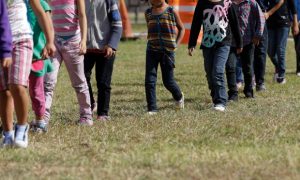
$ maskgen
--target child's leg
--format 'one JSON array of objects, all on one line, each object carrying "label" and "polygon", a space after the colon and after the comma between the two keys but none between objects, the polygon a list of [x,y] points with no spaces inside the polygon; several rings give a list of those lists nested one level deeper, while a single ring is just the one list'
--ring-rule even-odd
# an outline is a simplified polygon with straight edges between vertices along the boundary
[{"label": "child's leg", "polygon": [[97,112],[98,116],[108,116],[110,99],[111,89],[111,79],[113,71],[113,67],[115,58],[115,56],[109,57],[111,58],[106,58],[102,55],[99,55],[97,60],[96,63],[96,77],[98,92],[98,107]]},{"label": "child's leg", "polygon": [[161,60],[160,67],[161,65],[162,78],[164,86],[171,92],[173,97],[176,101],[180,101],[182,98],[182,93],[179,87],[174,78],[174,64],[175,62],[174,55],[165,53],[165,54],[162,55]]},{"label": "child's leg", "polygon": [[49,122],[51,117],[51,113],[50,111],[52,104],[53,97],[54,91],[55,86],[57,82],[57,77],[59,72],[60,66],[62,62],[62,58],[60,50],[61,50],[61,45],[57,43],[55,44],[57,50],[55,55],[53,59],[52,58],[53,71],[49,73],[46,73],[44,77],[44,87],[45,103],[45,107],[44,120],[47,122]]},{"label": "child's leg", "polygon": [[235,48],[232,48],[230,51],[227,62],[226,63],[226,73],[228,88],[228,92],[229,100],[232,96],[237,97],[238,93],[238,92],[236,84],[236,57]]},{"label": "child's leg", "polygon": [[277,46],[276,52],[277,50],[278,64],[278,78],[285,78],[286,64],[286,56],[285,58],[286,53],[286,49],[287,41],[289,33],[290,28],[288,27],[282,27],[278,28],[278,34],[277,38],[278,42],[276,42]]},{"label": "child's leg", "polygon": [[251,42],[251,44],[244,46],[243,51],[241,54],[241,58],[242,68],[244,76],[244,80],[245,84],[244,89],[244,93],[246,96],[247,97],[253,97],[253,90],[252,86],[253,70],[252,71],[253,65],[254,50],[254,46]]},{"label": "child's leg", "polygon": [[9,73],[9,78],[8,82],[10,90],[14,100],[14,105],[17,117],[17,124],[20,125],[27,125],[28,109],[29,101],[26,88],[28,85],[28,81],[31,68],[32,58],[32,52],[33,44],[32,39],[24,39],[14,43],[13,54],[13,60]]},{"label": "child's leg", "polygon": [[80,117],[81,119],[92,120],[92,113],[91,108],[90,97],[87,82],[84,73],[84,63],[83,61],[84,57],[83,55],[79,55],[79,39],[76,37],[74,37],[65,44],[65,49],[62,53],[62,57],[65,63],[72,85],[76,92],[78,101],[80,108]]},{"label": "child's leg", "polygon": [[39,121],[44,120],[45,108],[45,104],[44,85],[44,78],[43,76],[39,77],[36,76],[31,73],[29,79],[29,92],[32,104],[32,108],[35,114],[35,120]]},{"label": "child's leg", "polygon": [[0,63],[0,65],[0,107],[0,118],[2,121],[2,125],[4,132],[11,131],[13,130],[13,108],[14,110],[13,103],[13,99],[11,93],[8,89],[8,84],[7,86],[8,78],[8,69],[4,69]]},{"label": "child's leg", "polygon": [[156,85],[157,75],[157,71],[159,60],[158,55],[159,57],[159,53],[148,50],[147,49],[146,56],[146,66],[145,83],[146,95],[148,111],[157,111],[156,98]]},{"label": "child's leg", "polygon": [[225,65],[227,61],[230,50],[230,46],[220,46],[222,47],[215,48],[214,51],[213,65],[212,74],[212,83],[214,91],[214,96],[213,101],[215,105],[220,104],[221,104],[224,106],[226,105],[227,99],[227,95],[225,85],[225,79],[224,75],[225,69]]},{"label": "child's leg", "polygon": [[214,88],[212,82],[212,75],[213,63],[214,53],[213,49],[209,48],[207,49],[203,49],[204,64],[204,68],[206,73],[207,83],[208,81],[208,87],[211,92],[210,93],[211,97],[213,98],[215,93],[214,92]]},{"label": "child's leg", "polygon": [[[94,106],[95,104],[95,100],[93,94],[92,86],[90,81],[91,81],[92,70],[94,66],[98,59],[96,58],[96,54],[92,53],[86,53],[84,56],[84,71],[88,86],[89,90],[91,106]],[[95,107],[91,107],[92,109]]]},{"label": "child's leg", "polygon": [[268,50],[268,55],[272,62],[275,67],[275,70],[277,74],[278,63],[278,59],[276,51],[277,41],[277,33],[276,29],[270,28],[268,30],[268,45],[267,52]]},{"label": "child's leg", "polygon": [[300,34],[299,34],[295,36],[294,37],[295,46],[296,58],[296,73],[300,73]]}]

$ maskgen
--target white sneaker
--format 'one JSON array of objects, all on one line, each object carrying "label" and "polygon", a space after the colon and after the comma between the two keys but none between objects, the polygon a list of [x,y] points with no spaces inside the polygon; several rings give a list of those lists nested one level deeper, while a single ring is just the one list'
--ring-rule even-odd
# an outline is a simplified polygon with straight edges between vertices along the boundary
[{"label": "white sneaker", "polygon": [[296,74],[299,78],[300,76],[300,72],[297,72]]},{"label": "white sneaker", "polygon": [[155,111],[149,111],[148,110],[147,115],[153,116],[151,115],[156,115],[158,113]]},{"label": "white sneaker", "polygon": [[28,133],[30,128],[29,124],[27,124],[25,129],[26,130],[22,131],[18,128],[18,125],[15,126],[15,138],[14,143],[15,147],[20,148],[27,148],[28,146]]},{"label": "white sneaker", "polygon": [[184,95],[182,92],[182,96],[181,100],[177,101],[175,101],[176,108],[179,109],[184,109],[184,102],[185,98],[184,100]]},{"label": "white sneaker", "polygon": [[3,135],[2,138],[3,139],[0,145],[0,148],[9,148],[13,147],[14,141],[14,132],[12,135],[7,137]]},{"label": "white sneaker", "polygon": [[222,104],[217,104],[213,106],[213,109],[217,111],[224,112],[225,110],[225,106]]}]

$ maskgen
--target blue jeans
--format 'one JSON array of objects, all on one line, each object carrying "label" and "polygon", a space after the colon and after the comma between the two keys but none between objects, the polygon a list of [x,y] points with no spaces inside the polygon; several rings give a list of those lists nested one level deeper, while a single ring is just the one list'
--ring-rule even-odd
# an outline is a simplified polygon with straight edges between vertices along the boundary
[{"label": "blue jeans", "polygon": [[146,96],[148,111],[157,111],[156,96],[156,89],[157,73],[158,65],[160,64],[162,75],[162,77],[163,83],[167,90],[169,90],[176,101],[180,101],[182,97],[182,93],[174,78],[174,70],[175,64],[174,53],[155,51],[147,50],[146,55],[146,67],[145,82]]},{"label": "blue jeans", "polygon": [[241,60],[239,56],[237,56],[236,61],[236,82],[238,83],[242,82],[243,84],[244,80],[242,69]]},{"label": "blue jeans", "polygon": [[284,78],[285,76],[285,56],[287,41],[288,36],[289,32],[289,27],[279,27],[277,28],[268,28],[268,37],[269,35],[268,42],[268,54],[271,60],[275,67],[276,73],[278,73],[278,77],[280,78]]},{"label": "blue jeans", "polygon": [[203,49],[204,63],[205,70],[209,88],[211,92],[211,96],[214,104],[221,104],[225,106],[227,102],[227,95],[225,85],[224,70],[225,72],[225,65],[227,61],[230,50],[230,46],[219,46],[219,47]]}]

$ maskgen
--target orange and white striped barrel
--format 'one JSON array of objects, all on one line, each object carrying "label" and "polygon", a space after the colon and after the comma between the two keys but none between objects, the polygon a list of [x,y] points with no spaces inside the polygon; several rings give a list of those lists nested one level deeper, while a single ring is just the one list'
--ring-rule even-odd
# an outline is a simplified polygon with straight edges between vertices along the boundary
[{"label": "orange and white striped barrel", "polygon": [[[174,9],[178,12],[181,19],[184,25],[185,29],[185,34],[183,38],[181,43],[186,44],[188,43],[190,34],[192,19],[193,21],[193,16],[196,5],[197,4],[197,0],[169,0],[169,4],[174,7]],[[202,32],[201,32],[198,38],[198,42],[200,42],[202,37]]]}]

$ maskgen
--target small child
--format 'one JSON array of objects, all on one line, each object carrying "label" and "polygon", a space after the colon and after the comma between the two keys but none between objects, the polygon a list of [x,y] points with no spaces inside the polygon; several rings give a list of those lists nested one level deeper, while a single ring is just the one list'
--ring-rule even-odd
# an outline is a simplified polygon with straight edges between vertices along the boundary
[{"label": "small child", "polygon": [[55,34],[55,43],[57,50],[57,52],[52,60],[52,63],[54,67],[54,71],[45,75],[45,89],[46,105],[45,120],[49,122],[50,118],[50,110],[52,102],[54,88],[56,84],[59,70],[62,61],[64,61],[73,87],[76,93],[78,102],[80,107],[80,119],[77,121],[79,125],[83,125],[92,126],[93,124],[89,92],[87,82],[84,73],[84,55],[86,52],[87,26],[85,7],[85,2],[82,0],[51,0],[50,3],[52,10],[52,17]]},{"label": "small child", "polygon": [[263,13],[258,3],[254,0],[236,0],[232,1],[238,6],[238,14],[240,26],[240,31],[243,37],[243,50],[240,55],[245,84],[243,92],[244,92],[246,98],[254,98],[253,86],[252,82],[253,78],[253,72],[254,50],[254,46],[257,46],[262,38],[265,24],[265,18]]},{"label": "small child", "polygon": [[214,110],[223,112],[225,109],[227,101],[227,97],[225,85],[224,70],[225,72],[225,65],[229,56],[230,48],[232,46],[232,42],[233,36],[236,41],[236,49],[239,54],[242,50],[242,42],[238,32],[239,30],[238,22],[237,24],[238,18],[235,9],[233,8],[230,0],[199,0],[196,7],[192,23],[191,32],[189,39],[189,55],[192,56],[202,24],[203,24],[203,37],[201,45],[201,49],[203,50],[204,61],[204,65],[209,88],[211,92],[210,94],[212,98],[213,102],[213,108]]},{"label": "small child", "polygon": [[[93,0],[95,1],[86,0],[86,8],[88,29],[87,42],[87,52],[84,57],[84,67],[85,75],[89,89],[91,105],[92,110],[97,109],[98,120],[109,120],[109,108],[111,89],[111,81],[113,70],[113,66],[115,59],[116,52],[122,33],[122,25],[120,13],[118,9],[118,5],[116,0]],[[96,65],[95,72],[97,84],[98,92],[97,103],[98,101],[98,109],[93,94],[93,92],[90,80],[91,80],[92,69]]]},{"label": "small child", "polygon": [[[31,71],[29,78],[29,92],[32,103],[32,108],[35,114],[35,119],[30,123],[31,129],[35,132],[46,132],[47,128],[48,122],[44,120],[45,108],[44,80],[44,74],[53,70],[52,64],[50,59],[44,59],[48,57],[43,57],[42,54],[43,49],[46,43],[45,37],[34,13],[32,8],[28,6],[28,16],[31,27],[33,31],[33,41],[34,45],[33,54],[33,59]],[[48,4],[45,0],[40,0],[41,5],[46,13],[50,23],[52,23],[50,13],[51,10]],[[51,25],[51,29],[53,29],[52,24]],[[54,34],[53,30],[52,31]]]},{"label": "small child", "polygon": [[[299,33],[295,35],[294,36],[295,51],[296,53],[296,74],[299,78],[300,76],[300,33]],[[296,7],[297,12],[298,24],[298,28],[300,24],[300,22],[299,24],[300,18],[300,2],[299,0],[295,0],[294,2]]]},{"label": "small child", "polygon": [[[172,7],[168,5],[166,0],[150,0],[151,6],[153,6],[145,11],[145,16],[148,29],[148,40],[146,54],[146,65],[145,84],[148,113],[150,115],[156,114],[158,110],[156,103],[156,88],[157,72],[158,64],[160,64],[161,68],[163,83],[166,88],[171,92],[176,104],[177,108],[182,109],[184,108],[184,96],[176,82],[174,78],[175,58],[175,51],[182,39],[184,34],[184,27],[182,22],[177,12]],[[178,30],[178,34],[176,34],[176,27]]]},{"label": "small child", "polygon": [[[27,17],[27,7],[29,3],[39,19],[39,21],[45,32],[47,43],[43,52],[43,56],[47,57],[55,52],[55,48],[53,42],[53,34],[51,31],[50,23],[38,0],[31,0],[27,1],[21,0],[9,0],[7,5],[8,9],[8,15],[12,32],[13,43],[12,58],[12,64],[9,68],[8,75],[6,76],[0,73],[0,99],[1,105],[0,109],[4,132],[3,133],[4,137],[1,146],[4,147],[10,147],[14,145],[21,148],[26,148],[28,145],[28,134],[29,126],[27,122],[28,116],[28,107],[29,101],[26,90],[28,83],[29,74],[31,69],[33,41],[32,40],[32,32]],[[15,133],[13,129],[13,110],[15,109],[17,117],[17,123],[15,127]]]}]

